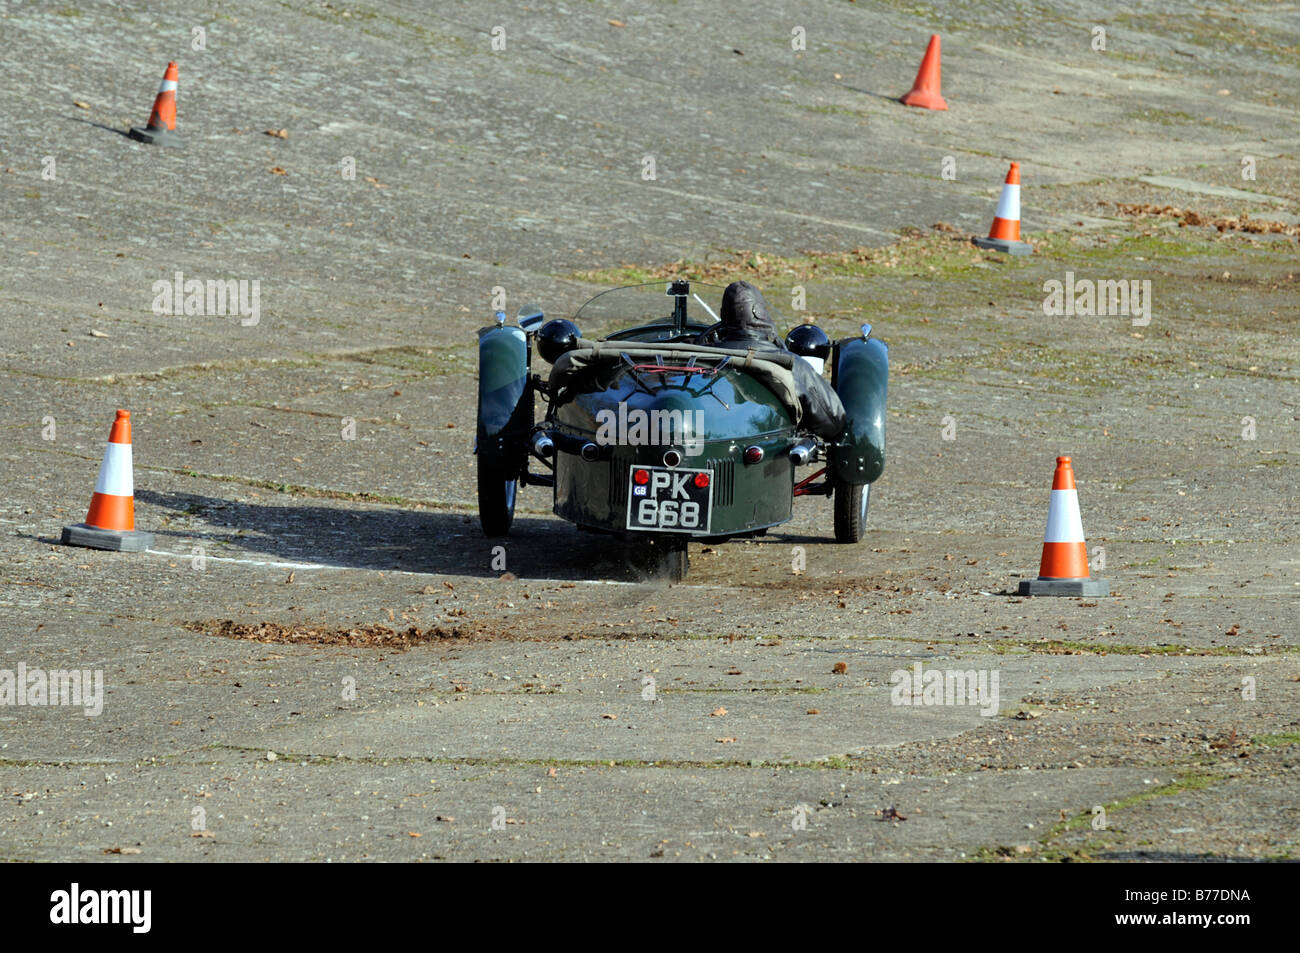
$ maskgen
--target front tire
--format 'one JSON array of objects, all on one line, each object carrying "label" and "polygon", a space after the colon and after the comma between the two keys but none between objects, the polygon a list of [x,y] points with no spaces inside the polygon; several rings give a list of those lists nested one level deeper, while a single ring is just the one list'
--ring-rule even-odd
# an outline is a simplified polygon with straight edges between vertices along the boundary
[{"label": "front tire", "polygon": [[837,480],[834,489],[834,518],[835,538],[838,543],[859,543],[865,534],[869,504],[870,484],[850,484]]},{"label": "front tire", "polygon": [[508,478],[502,461],[481,453],[477,459],[477,483],[480,521],[484,535],[491,537],[499,537],[508,535],[513,519],[518,486],[518,478]]}]

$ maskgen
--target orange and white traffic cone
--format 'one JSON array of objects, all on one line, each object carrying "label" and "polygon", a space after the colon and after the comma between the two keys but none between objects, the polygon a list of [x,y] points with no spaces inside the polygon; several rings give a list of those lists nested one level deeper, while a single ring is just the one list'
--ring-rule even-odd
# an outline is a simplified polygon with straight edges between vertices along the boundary
[{"label": "orange and white traffic cone", "polygon": [[134,531],[133,475],[130,412],[119,409],[112,427],[85,523],[63,527],[62,543],[116,551],[137,552],[146,550],[153,542],[152,534]]},{"label": "orange and white traffic cone", "polygon": [[1039,577],[1034,580],[1022,580],[1019,585],[1019,595],[1100,596],[1109,595],[1108,582],[1090,578],[1087,553],[1070,456],[1059,456],[1057,461],[1050,501],[1048,521],[1043,544]]},{"label": "orange and white traffic cone", "polygon": [[178,83],[178,65],[173,61],[168,63],[146,127],[131,127],[129,134],[131,138],[147,143],[165,146],[182,147],[183,142],[176,131],[176,102]]},{"label": "orange and white traffic cone", "polygon": [[1033,250],[1032,246],[1020,240],[1020,186],[1019,163],[1011,162],[999,200],[988,238],[974,237],[973,242],[979,247],[986,248],[1016,255],[1032,254]]},{"label": "orange and white traffic cone", "polygon": [[941,38],[936,34],[931,36],[912,89],[899,100],[905,105],[935,110],[947,110],[948,106],[941,94]]}]

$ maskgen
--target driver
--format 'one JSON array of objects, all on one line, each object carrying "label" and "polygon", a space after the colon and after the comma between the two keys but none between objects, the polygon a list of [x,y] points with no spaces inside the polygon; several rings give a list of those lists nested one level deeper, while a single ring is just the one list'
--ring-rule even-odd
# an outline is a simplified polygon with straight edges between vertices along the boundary
[{"label": "driver", "polygon": [[[763,296],[757,287],[745,281],[735,281],[726,288],[723,297],[719,323],[701,333],[697,342],[703,345],[752,349],[758,352],[787,350],[780,342]],[[846,413],[837,394],[828,381],[805,361],[796,359],[792,368],[802,412],[802,427],[825,439],[836,439],[846,426]]]},{"label": "driver", "polygon": [[723,297],[719,324],[714,337],[720,346],[734,346],[759,350],[784,350],[778,339],[775,326],[769,314],[765,300],[757,287],[745,281],[735,281],[726,288]]}]

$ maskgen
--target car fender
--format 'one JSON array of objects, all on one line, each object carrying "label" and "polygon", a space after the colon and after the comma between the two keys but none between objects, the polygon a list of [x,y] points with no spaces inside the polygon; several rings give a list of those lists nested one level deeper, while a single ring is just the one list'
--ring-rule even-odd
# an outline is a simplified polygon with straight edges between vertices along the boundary
[{"label": "car fender", "polygon": [[828,449],[828,461],[831,474],[844,482],[852,484],[869,484],[878,479],[884,469],[886,426],[885,412],[888,374],[888,348],[884,342],[867,336],[841,340],[836,347],[833,382],[848,417],[847,430]]},{"label": "car fender", "polygon": [[513,452],[526,453],[524,441],[533,423],[533,396],[528,377],[529,368],[527,339],[524,331],[518,327],[500,326],[482,329],[479,333],[478,403],[476,453],[499,452],[513,457]]}]

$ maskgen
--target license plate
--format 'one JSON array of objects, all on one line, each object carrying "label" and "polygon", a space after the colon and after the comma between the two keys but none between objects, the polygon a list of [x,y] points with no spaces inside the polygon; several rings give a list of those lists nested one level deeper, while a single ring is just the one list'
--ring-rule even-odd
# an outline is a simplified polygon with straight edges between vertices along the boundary
[{"label": "license plate", "polygon": [[631,530],[676,532],[707,536],[710,531],[711,509],[714,473],[709,470],[694,470],[648,466],[629,468],[629,488],[626,529]]}]

